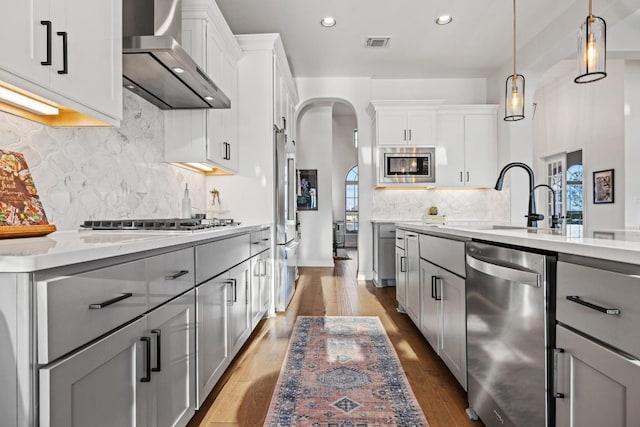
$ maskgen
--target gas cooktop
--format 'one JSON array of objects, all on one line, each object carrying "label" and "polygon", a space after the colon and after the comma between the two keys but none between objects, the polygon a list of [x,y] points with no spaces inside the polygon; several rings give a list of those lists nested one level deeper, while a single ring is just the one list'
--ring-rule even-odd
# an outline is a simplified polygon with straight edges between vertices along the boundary
[{"label": "gas cooktop", "polygon": [[80,225],[81,229],[100,230],[139,230],[172,231],[190,231],[203,230],[222,227],[230,227],[240,225],[240,223],[236,222],[232,219],[188,219],[175,218],[171,219],[132,219],[110,220],[89,220]]}]

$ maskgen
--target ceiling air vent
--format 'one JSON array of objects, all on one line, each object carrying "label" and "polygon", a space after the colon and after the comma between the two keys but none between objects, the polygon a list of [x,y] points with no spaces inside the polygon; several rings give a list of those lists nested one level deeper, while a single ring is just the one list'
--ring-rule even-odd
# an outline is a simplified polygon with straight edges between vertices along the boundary
[{"label": "ceiling air vent", "polygon": [[366,40],[365,47],[376,48],[384,48],[388,47],[391,37],[368,37]]}]

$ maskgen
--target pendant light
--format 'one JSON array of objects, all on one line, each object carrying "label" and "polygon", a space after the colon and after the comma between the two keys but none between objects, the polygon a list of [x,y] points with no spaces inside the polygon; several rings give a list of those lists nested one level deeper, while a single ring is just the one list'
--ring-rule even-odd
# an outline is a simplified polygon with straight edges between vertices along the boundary
[{"label": "pendant light", "polygon": [[589,14],[584,22],[581,26],[578,35],[578,76],[573,80],[577,83],[587,83],[596,81],[602,79],[607,76],[606,69],[606,23],[603,19],[592,14],[592,0],[589,0]]},{"label": "pendant light", "polygon": [[524,119],[524,106],[525,84],[525,80],[524,76],[516,73],[516,1],[513,0],[513,74],[506,79],[505,90],[505,121],[516,121]]}]

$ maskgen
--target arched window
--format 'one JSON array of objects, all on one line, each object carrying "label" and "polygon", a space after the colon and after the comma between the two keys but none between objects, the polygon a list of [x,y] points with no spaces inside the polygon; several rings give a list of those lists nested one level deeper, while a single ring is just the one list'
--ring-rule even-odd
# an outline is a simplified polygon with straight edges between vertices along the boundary
[{"label": "arched window", "polygon": [[345,183],[345,229],[346,233],[357,233],[358,231],[358,166],[356,165],[349,170],[346,176]]}]

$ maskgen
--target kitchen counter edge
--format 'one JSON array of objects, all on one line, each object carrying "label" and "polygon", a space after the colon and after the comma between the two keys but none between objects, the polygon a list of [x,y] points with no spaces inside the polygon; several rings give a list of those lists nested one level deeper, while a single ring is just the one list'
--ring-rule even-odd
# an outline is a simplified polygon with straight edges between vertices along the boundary
[{"label": "kitchen counter edge", "polygon": [[94,231],[90,230],[70,231],[60,231],[41,237],[24,238],[0,240],[0,273],[24,273],[33,272],[80,263],[88,262],[160,249],[167,249],[172,247],[195,245],[240,234],[244,234],[267,228],[271,224],[251,224],[196,232],[146,231]]}]

